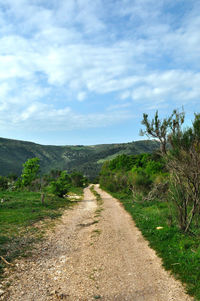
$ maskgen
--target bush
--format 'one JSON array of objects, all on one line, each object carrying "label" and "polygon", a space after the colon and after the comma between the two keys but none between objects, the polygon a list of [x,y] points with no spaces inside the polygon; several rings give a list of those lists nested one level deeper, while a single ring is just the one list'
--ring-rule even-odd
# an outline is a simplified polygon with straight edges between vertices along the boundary
[{"label": "bush", "polygon": [[8,188],[8,178],[6,177],[0,176],[0,190],[7,190]]},{"label": "bush", "polygon": [[39,172],[39,158],[35,157],[35,158],[28,159],[23,165],[24,168],[23,169],[21,177],[21,186],[24,187],[30,186],[32,182],[36,179]]},{"label": "bush", "polygon": [[133,187],[137,190],[145,192],[149,191],[152,184],[152,180],[150,178],[145,172],[141,171],[140,172],[136,172],[133,177]]},{"label": "bush", "polygon": [[141,154],[132,156],[125,155],[121,155],[117,157],[110,161],[105,162],[102,168],[100,175],[100,182],[101,186],[108,190],[112,192],[125,192],[129,194],[134,191],[136,192],[138,191],[146,193],[151,189],[151,186],[155,178],[159,175],[163,174],[164,168],[165,167],[164,160],[157,154]]},{"label": "bush", "polygon": [[163,169],[164,165],[162,162],[158,161],[157,162],[152,160],[151,160],[149,161],[148,161],[147,165],[146,163],[145,172],[150,176],[151,176],[155,174],[161,173]]},{"label": "bush", "polygon": [[73,186],[78,187],[83,187],[86,180],[83,175],[79,172],[77,171],[75,171],[70,174],[71,181]]},{"label": "bush", "polygon": [[62,171],[59,177],[56,181],[52,181],[50,185],[49,186],[49,191],[55,195],[59,197],[64,197],[64,196],[69,190],[70,185],[71,181],[70,177],[69,176],[66,172],[67,171]]}]

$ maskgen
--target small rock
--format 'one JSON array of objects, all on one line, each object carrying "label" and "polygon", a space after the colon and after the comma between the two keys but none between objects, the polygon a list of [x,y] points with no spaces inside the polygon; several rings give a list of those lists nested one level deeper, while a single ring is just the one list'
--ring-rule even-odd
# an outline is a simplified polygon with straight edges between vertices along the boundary
[{"label": "small rock", "polygon": [[50,295],[54,295],[58,293],[57,292],[56,290],[52,290],[50,293]]},{"label": "small rock", "polygon": [[5,290],[4,292],[1,288],[0,291],[0,296],[2,296],[5,292]]},{"label": "small rock", "polygon": [[159,226],[160,227],[156,227],[157,230],[163,229],[163,227]]},{"label": "small rock", "polygon": [[58,297],[61,299],[63,299],[69,296],[68,294],[61,293],[57,295],[59,296]]}]

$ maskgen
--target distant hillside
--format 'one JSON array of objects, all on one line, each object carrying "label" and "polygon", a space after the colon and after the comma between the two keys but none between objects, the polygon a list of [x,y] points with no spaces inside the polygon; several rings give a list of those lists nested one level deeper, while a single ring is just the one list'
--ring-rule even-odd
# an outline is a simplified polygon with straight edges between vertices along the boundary
[{"label": "distant hillside", "polygon": [[159,144],[157,141],[143,140],[129,143],[111,144],[106,144],[90,146],[84,146],[80,145],[72,146],[49,146],[37,144],[29,142],[0,138],[0,175],[8,175],[12,173],[19,175],[21,174],[22,164],[28,159],[34,157],[40,158],[41,172],[46,173],[54,169],[68,170],[69,172],[75,169],[83,172],[85,176],[92,178],[98,175],[102,164],[106,160],[111,159],[120,154],[137,154],[147,152],[151,152],[159,148]]}]

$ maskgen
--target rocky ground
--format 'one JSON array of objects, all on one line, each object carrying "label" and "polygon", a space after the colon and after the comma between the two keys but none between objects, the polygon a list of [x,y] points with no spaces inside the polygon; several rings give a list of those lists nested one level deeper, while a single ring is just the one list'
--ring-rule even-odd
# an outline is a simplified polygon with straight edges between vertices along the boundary
[{"label": "rocky ground", "polygon": [[15,268],[7,279],[11,284],[7,289],[0,287],[4,292],[0,298],[4,301],[42,301],[59,300],[88,301],[92,300],[133,301],[188,301],[193,299],[184,293],[184,287],[164,270],[160,260],[144,239],[129,215],[123,208],[119,202],[95,185],[95,189],[103,198],[98,203],[88,187],[84,191],[84,200],[70,210],[66,210],[61,220],[57,224],[53,231],[48,232],[46,240],[39,244],[33,252],[34,256],[16,261]]}]

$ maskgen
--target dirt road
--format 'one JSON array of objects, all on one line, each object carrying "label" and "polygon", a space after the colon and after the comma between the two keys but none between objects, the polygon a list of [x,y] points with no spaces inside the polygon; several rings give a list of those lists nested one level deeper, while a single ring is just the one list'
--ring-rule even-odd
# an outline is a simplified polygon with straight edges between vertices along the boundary
[{"label": "dirt road", "polygon": [[161,265],[161,261],[143,238],[141,234],[134,224],[130,216],[122,207],[119,202],[95,185],[95,189],[102,196],[103,204],[97,203],[89,188],[85,189],[85,200],[71,210],[67,210],[53,232],[49,233],[46,241],[42,243],[32,257],[18,262],[17,270],[11,279],[12,283],[2,301],[42,301],[59,300],[88,301],[92,300],[133,301],[179,301],[194,300],[185,294],[183,286],[166,272]]}]

